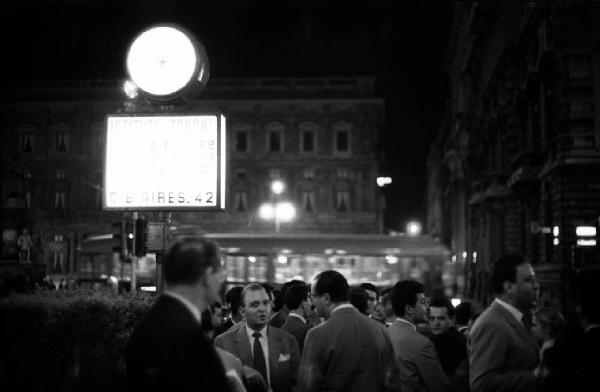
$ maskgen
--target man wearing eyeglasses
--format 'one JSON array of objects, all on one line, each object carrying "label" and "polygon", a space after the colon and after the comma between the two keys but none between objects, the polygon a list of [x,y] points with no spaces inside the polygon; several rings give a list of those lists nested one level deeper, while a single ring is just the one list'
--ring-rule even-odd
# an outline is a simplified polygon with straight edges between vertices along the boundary
[{"label": "man wearing eyeglasses", "polygon": [[399,385],[396,381],[397,369],[390,341],[384,326],[368,319],[349,303],[348,296],[349,287],[346,278],[337,271],[329,270],[321,273],[316,277],[312,286],[312,300],[320,317],[323,317],[326,321],[308,331],[301,361],[299,382],[296,392],[322,391],[373,392],[399,390]]}]

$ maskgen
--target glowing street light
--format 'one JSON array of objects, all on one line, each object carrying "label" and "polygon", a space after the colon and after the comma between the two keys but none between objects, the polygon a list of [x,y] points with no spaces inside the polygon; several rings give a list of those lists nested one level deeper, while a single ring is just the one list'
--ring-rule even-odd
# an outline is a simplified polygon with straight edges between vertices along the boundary
[{"label": "glowing street light", "polygon": [[293,204],[289,202],[278,202],[274,203],[266,203],[262,204],[259,208],[259,218],[266,220],[275,220],[276,232],[280,232],[280,222],[289,222],[294,219],[296,214],[296,210]]},{"label": "glowing street light", "polygon": [[271,190],[275,195],[279,195],[282,194],[285,189],[285,184],[280,180],[276,180],[271,183]]},{"label": "glowing street light", "polygon": [[406,227],[406,231],[409,236],[416,236],[420,234],[421,234],[422,228],[420,223],[415,221],[412,221],[408,223]]}]

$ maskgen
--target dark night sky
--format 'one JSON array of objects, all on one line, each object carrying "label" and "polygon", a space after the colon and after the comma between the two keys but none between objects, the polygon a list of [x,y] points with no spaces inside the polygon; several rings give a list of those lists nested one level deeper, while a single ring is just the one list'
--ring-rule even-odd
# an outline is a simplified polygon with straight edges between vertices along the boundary
[{"label": "dark night sky", "polygon": [[179,23],[196,34],[206,47],[210,61],[212,78],[259,77],[344,76],[375,75],[377,85],[377,94],[386,100],[386,120],[384,125],[383,144],[386,158],[381,168],[382,173],[393,177],[394,183],[386,192],[388,207],[387,228],[402,231],[407,218],[425,219],[425,162],[429,145],[437,131],[448,92],[442,65],[452,14],[452,2],[430,0],[364,1],[294,1],[224,0],[220,1],[64,0],[22,1],[19,5],[3,6],[2,32],[4,80],[95,79],[125,78],[124,56],[128,45],[136,34],[149,25],[161,22]]}]

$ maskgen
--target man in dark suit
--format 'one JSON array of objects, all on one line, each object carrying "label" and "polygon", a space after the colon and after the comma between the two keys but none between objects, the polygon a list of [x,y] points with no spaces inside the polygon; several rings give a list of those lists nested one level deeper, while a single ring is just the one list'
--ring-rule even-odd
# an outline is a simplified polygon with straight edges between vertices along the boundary
[{"label": "man in dark suit", "polygon": [[532,265],[520,255],[505,255],[496,260],[492,269],[492,282],[496,297],[492,304],[478,317],[470,333],[470,383],[472,392],[532,391],[536,389],[537,379],[535,370],[539,362],[539,347],[531,335],[527,320],[531,320],[531,311],[534,306],[539,287]]},{"label": "man in dark suit", "polygon": [[453,376],[458,367],[462,362],[467,360],[467,348],[465,336],[459,333],[453,324],[455,316],[454,307],[448,298],[442,297],[438,297],[433,299],[430,305],[429,322],[432,333],[431,339],[434,344],[440,362],[445,373],[449,376]]},{"label": "man in dark suit", "polygon": [[[285,304],[284,301],[282,308],[270,316],[269,325],[276,328],[281,328],[283,325],[289,314],[290,310]],[[283,284],[281,290],[281,294],[284,298],[286,292],[289,287],[297,285],[305,285],[304,281],[296,280],[292,280]]]},{"label": "man in dark suit", "polygon": [[287,289],[284,298],[284,304],[291,310],[281,329],[293,335],[296,338],[299,348],[301,354],[302,352],[306,335],[310,327],[307,320],[308,315],[311,309],[308,300],[308,290],[306,286],[302,285],[296,285]]},{"label": "man in dark suit", "polygon": [[450,300],[445,297],[437,297],[431,301],[429,311],[429,322],[432,333],[431,340],[433,342],[444,373],[448,376],[449,382],[449,391],[469,391],[467,342],[465,336],[456,329],[455,325],[455,309]]},{"label": "man in dark suit", "polygon": [[419,391],[437,392],[444,391],[447,386],[447,378],[443,371],[433,344],[427,337],[417,331],[417,324],[426,322],[426,307],[429,301],[425,296],[425,287],[419,282],[412,280],[403,280],[395,284],[392,289],[390,295],[393,310],[397,317],[395,321],[387,328],[393,347],[394,352],[399,368],[399,375],[403,391]]},{"label": "man in dark suit", "polygon": [[191,385],[196,385],[207,391],[226,391],[230,390],[221,361],[201,328],[201,312],[217,299],[217,293],[223,281],[219,249],[214,243],[207,240],[195,238],[186,238],[175,243],[167,255],[164,267],[165,289],[156,302],[135,328],[128,343],[126,351],[126,369],[130,390],[150,391],[183,390]]},{"label": "man in dark suit", "polygon": [[260,284],[250,284],[243,289],[242,296],[242,314],[246,322],[239,328],[233,328],[214,339],[216,346],[229,352],[242,360],[243,364],[257,370],[268,384],[268,390],[275,392],[289,392],[296,385],[300,358],[298,346],[295,338],[288,333],[277,328],[272,327],[267,324],[270,310],[270,299],[265,289]]},{"label": "man in dark suit", "polygon": [[330,270],[323,272],[316,277],[311,290],[312,300],[319,315],[328,320],[312,329],[307,334],[301,362],[300,378],[297,392],[320,391],[375,392],[400,389],[396,379],[397,367],[394,359],[392,346],[384,326],[359,313],[357,309],[348,302],[348,284],[345,278],[338,272]]},{"label": "man in dark suit", "polygon": [[242,321],[242,315],[240,314],[241,302],[241,293],[243,290],[243,286],[235,286],[228,290],[225,297],[227,305],[230,310],[230,317],[223,323],[215,329],[214,337],[215,337],[225,332],[235,325]]}]

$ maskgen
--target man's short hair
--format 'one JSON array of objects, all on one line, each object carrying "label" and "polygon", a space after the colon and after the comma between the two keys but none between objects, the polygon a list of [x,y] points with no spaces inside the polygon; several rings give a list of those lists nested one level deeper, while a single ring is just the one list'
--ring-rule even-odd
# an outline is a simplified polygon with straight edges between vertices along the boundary
[{"label": "man's short hair", "polygon": [[358,311],[364,314],[367,314],[368,306],[369,295],[362,287],[358,287],[350,289],[349,294],[350,303],[359,310]]},{"label": "man's short hair", "polygon": [[412,280],[404,280],[396,283],[393,287],[391,293],[391,298],[392,308],[396,316],[403,317],[405,314],[405,309],[406,305],[415,306],[417,301],[417,295],[425,292],[425,288],[422,283]]},{"label": "man's short hair", "polygon": [[288,309],[293,310],[291,309],[296,309],[300,306],[302,302],[308,300],[308,291],[306,285],[293,285],[295,286],[288,287],[284,295],[284,302]]},{"label": "man's short hair", "polygon": [[239,309],[241,305],[242,307],[242,302],[241,295],[244,288],[243,286],[235,286],[227,291],[225,298],[226,298],[226,302],[230,308],[231,314],[237,316],[239,313]]},{"label": "man's short hair", "polygon": [[335,270],[328,270],[322,272],[315,277],[315,288],[316,294],[320,296],[326,293],[329,295],[332,302],[343,302],[348,300],[348,294],[349,286],[345,277]]},{"label": "man's short hair", "polygon": [[473,314],[473,306],[471,302],[465,302],[460,303],[455,309],[455,320],[458,325],[467,325]]},{"label": "man's short hair", "polygon": [[266,290],[261,284],[256,283],[253,283],[246,285],[243,289],[241,293],[241,306],[245,307],[246,306],[245,302],[245,298],[248,292],[263,291],[268,295],[267,291]]},{"label": "man's short hair", "polygon": [[375,292],[376,296],[376,299],[379,300],[380,294],[379,290],[376,286],[371,283],[367,282],[360,284],[360,286],[359,287],[365,290],[367,290]]},{"label": "man's short hair", "polygon": [[219,247],[213,242],[207,239],[195,237],[187,237],[176,242],[170,249],[167,255],[164,268],[165,274],[165,282],[168,284],[182,284],[186,285],[195,284],[205,273],[207,268],[211,267],[215,271],[219,271],[221,267],[221,259]]},{"label": "man's short hair", "polygon": [[454,318],[455,314],[455,309],[451,302],[448,298],[444,297],[436,297],[431,301],[430,306],[430,307],[445,308],[447,309],[447,316],[450,318]]},{"label": "man's short hair", "polygon": [[504,282],[508,281],[511,282],[516,282],[517,268],[519,266],[526,263],[526,261],[522,255],[516,254],[508,254],[500,257],[494,262],[491,275],[492,285],[495,294],[504,294]]}]

